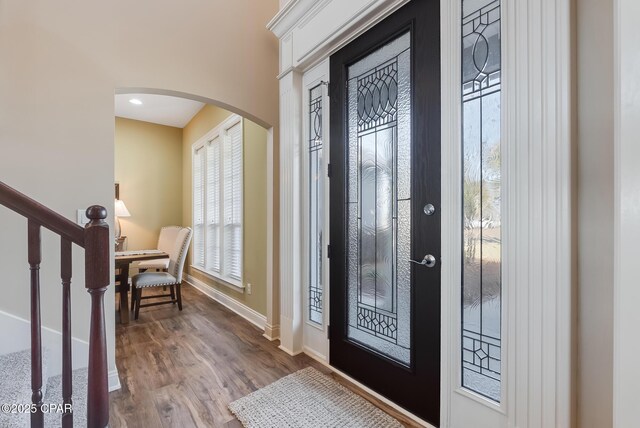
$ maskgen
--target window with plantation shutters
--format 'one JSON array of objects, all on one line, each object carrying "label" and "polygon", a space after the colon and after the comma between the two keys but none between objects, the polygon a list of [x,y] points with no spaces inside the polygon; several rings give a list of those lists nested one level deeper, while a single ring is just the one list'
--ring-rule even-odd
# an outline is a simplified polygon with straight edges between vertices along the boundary
[{"label": "window with plantation shutters", "polygon": [[224,143],[224,178],[223,182],[224,204],[224,233],[225,251],[224,256],[225,274],[232,278],[241,280],[242,242],[242,151],[243,147],[242,140],[242,123],[237,123],[226,131]]},{"label": "window with plantation shutters", "polygon": [[205,253],[204,244],[204,216],[205,212],[204,207],[204,202],[205,198],[204,191],[205,151],[203,147],[194,150],[193,173],[193,218],[194,240],[194,250],[193,252],[194,264],[203,266]]},{"label": "window with plantation shutters", "polygon": [[220,137],[217,136],[207,144],[207,151],[207,229],[206,233],[207,237],[207,252],[206,269],[213,272],[221,273],[220,246],[220,213],[221,205],[220,201],[221,169]]},{"label": "window with plantation shutters", "polygon": [[208,133],[193,146],[193,200],[194,254],[193,267],[233,285],[242,287],[242,224],[243,214],[242,207],[243,193],[242,189],[243,165],[243,125],[241,117],[234,115]]}]

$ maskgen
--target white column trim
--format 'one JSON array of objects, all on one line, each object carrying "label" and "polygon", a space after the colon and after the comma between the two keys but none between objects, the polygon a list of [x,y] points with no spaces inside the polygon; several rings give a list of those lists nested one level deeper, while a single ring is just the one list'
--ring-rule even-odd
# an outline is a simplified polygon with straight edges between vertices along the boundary
[{"label": "white column trim", "polygon": [[267,218],[267,222],[266,274],[267,298],[267,311],[264,337],[271,341],[278,339],[280,335],[279,326],[279,306],[277,301],[279,288],[276,290],[278,282],[274,279],[274,254],[276,251],[274,244],[274,210],[275,206],[274,201],[274,155],[275,151],[274,142],[274,128],[272,127],[267,132]]},{"label": "white column trim", "polygon": [[554,426],[567,427],[571,425],[572,357],[572,324],[573,252],[571,222],[573,207],[572,203],[571,114],[570,102],[572,94],[570,77],[571,57],[571,31],[570,0],[528,0],[521,2],[508,2],[505,75],[506,109],[505,137],[509,148],[508,166],[509,175],[508,226],[511,233],[507,244],[512,260],[508,265],[508,298],[510,304],[508,322],[508,420],[513,426],[542,427]]},{"label": "white column trim", "polygon": [[301,276],[301,245],[300,241],[301,231],[301,201],[300,174],[302,126],[301,108],[302,96],[302,79],[299,72],[293,70],[280,77],[280,220],[280,323],[280,348],[292,355],[302,352],[302,299]]}]

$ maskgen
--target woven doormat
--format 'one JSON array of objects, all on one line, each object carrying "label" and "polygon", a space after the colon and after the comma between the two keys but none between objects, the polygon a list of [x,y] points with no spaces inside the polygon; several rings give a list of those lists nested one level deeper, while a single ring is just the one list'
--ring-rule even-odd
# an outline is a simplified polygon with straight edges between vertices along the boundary
[{"label": "woven doormat", "polygon": [[298,428],[327,428],[331,427],[376,428],[402,428],[402,424],[360,396],[352,392],[316,369],[309,367],[287,376],[230,404],[229,409],[246,428],[279,428],[283,427]]}]

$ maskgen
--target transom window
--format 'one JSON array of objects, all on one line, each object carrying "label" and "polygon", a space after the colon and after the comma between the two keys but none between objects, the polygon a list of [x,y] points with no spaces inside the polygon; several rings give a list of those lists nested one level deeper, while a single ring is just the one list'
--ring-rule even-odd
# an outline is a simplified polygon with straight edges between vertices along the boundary
[{"label": "transom window", "polygon": [[243,192],[242,188],[243,166],[243,124],[241,116],[233,115],[193,145],[193,224],[194,234],[193,267],[224,281],[237,286],[242,286],[242,208]]}]

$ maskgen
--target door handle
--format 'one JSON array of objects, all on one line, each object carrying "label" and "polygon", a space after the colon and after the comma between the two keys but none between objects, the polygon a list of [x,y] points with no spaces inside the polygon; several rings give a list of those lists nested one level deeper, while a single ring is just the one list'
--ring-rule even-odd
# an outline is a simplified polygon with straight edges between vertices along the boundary
[{"label": "door handle", "polygon": [[425,266],[431,268],[435,266],[436,262],[436,260],[434,256],[430,254],[426,254],[421,262],[415,260],[411,260],[410,258],[409,262]]}]

